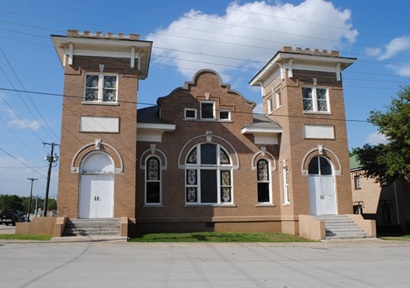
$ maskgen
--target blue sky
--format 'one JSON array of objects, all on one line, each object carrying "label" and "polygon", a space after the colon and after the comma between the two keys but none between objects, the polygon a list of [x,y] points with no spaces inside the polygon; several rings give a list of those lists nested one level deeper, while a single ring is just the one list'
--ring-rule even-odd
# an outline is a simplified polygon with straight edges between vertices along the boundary
[{"label": "blue sky", "polygon": [[[186,81],[190,81],[197,70],[205,68],[213,69],[221,74],[223,81],[257,104],[261,102],[260,88],[249,87],[248,82],[282,46],[339,50],[342,57],[357,57],[357,61],[343,73],[349,148],[378,143],[384,140],[375,127],[365,122],[371,110],[384,110],[402,86],[410,84],[410,20],[407,14],[410,9],[410,2],[403,0],[384,1],[374,0],[349,1],[343,0],[326,1],[322,0],[262,1],[159,0],[141,1],[72,0],[68,1],[34,0],[3,1],[0,11],[0,194],[14,194],[28,197],[30,190],[29,177],[39,178],[34,182],[33,196],[45,197],[47,166],[44,156],[50,152],[50,146],[41,143],[59,143],[63,84],[63,70],[50,39],[50,34],[63,35],[70,29],[141,35],[141,39],[155,41],[148,78],[140,82],[138,101],[139,108],[155,104],[158,97],[167,95]],[[53,168],[50,192],[51,197],[57,197],[58,167]]]}]

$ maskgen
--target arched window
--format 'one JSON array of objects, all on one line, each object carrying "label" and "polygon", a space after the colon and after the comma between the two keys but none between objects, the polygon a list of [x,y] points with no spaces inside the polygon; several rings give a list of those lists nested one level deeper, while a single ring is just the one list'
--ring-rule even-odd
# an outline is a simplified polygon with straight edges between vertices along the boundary
[{"label": "arched window", "polygon": [[321,156],[317,156],[309,163],[308,170],[309,175],[331,175],[333,174],[333,170],[331,164],[327,158]]},{"label": "arched window", "polygon": [[232,204],[232,166],[230,157],[226,150],[218,144],[208,143],[203,143],[195,146],[188,154],[186,161],[186,204]]},{"label": "arched window", "polygon": [[257,171],[258,199],[258,203],[271,203],[270,190],[270,175],[269,162],[265,159],[259,159],[257,163]]},{"label": "arched window", "polygon": [[156,157],[152,156],[147,158],[146,162],[145,185],[145,204],[161,204],[162,200],[161,185],[161,169],[160,160]]}]

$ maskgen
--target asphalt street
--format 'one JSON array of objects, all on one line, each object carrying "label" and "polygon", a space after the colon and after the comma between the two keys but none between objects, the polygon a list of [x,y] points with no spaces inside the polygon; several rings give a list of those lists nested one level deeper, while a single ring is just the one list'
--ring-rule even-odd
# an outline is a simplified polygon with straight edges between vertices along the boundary
[{"label": "asphalt street", "polygon": [[1,287],[29,288],[66,287],[119,287],[188,287],[306,287],[408,287],[410,282],[410,243],[375,239],[350,241],[333,241],[309,243],[264,244],[252,243],[240,244],[224,243],[169,243],[128,243],[124,241],[89,241],[85,237],[83,242],[64,242],[56,241],[44,242],[0,241],[0,279]]}]

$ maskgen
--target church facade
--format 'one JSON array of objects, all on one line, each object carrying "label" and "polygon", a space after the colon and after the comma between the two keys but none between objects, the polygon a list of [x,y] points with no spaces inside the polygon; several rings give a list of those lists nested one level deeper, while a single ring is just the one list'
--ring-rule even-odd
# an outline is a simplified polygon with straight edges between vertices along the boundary
[{"label": "church facade", "polygon": [[157,99],[157,105],[137,110],[136,106],[139,81],[148,77],[152,42],[140,40],[137,35],[92,34],[88,32],[69,31],[67,36],[52,35],[52,39],[64,69],[64,96],[62,112],[61,151],[59,175],[58,215],[70,218],[111,218],[128,217],[129,235],[139,232],[210,231],[263,231],[299,234],[299,215],[351,214],[353,209],[350,185],[349,160],[342,79],[342,71],[355,62],[354,58],[341,57],[337,51],[314,50],[284,47],[250,80],[250,85],[260,87],[264,113],[253,113],[256,104],[237,91],[232,90],[214,70],[202,69],[168,95]]}]

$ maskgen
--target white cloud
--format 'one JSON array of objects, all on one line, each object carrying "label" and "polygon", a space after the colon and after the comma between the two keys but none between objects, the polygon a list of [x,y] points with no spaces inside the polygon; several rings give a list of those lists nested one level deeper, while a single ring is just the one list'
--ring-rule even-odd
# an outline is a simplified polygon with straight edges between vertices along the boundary
[{"label": "white cloud", "polygon": [[382,49],[380,48],[367,47],[364,52],[365,56],[372,57],[377,57],[382,53]]},{"label": "white cloud", "polygon": [[366,139],[366,143],[370,144],[371,145],[386,144],[388,143],[388,139],[382,134],[378,132],[374,132],[374,133],[369,134]]},{"label": "white cloud", "polygon": [[42,127],[42,122],[34,120],[31,121],[19,119],[15,119],[8,121],[8,123],[7,124],[12,127],[18,127],[16,128],[26,129],[26,128],[36,131]]},{"label": "white cloud", "polygon": [[15,112],[8,107],[2,106],[0,106],[0,111],[4,112],[2,116],[4,122],[6,122],[8,127],[11,128],[13,127],[21,129],[30,129],[34,131],[36,131],[40,129],[44,125],[43,121],[22,119],[22,118],[17,116]]},{"label": "white cloud", "polygon": [[190,78],[197,70],[205,68],[213,69],[221,74],[228,73],[239,69],[260,68],[270,59],[277,50],[285,46],[327,49],[338,49],[355,41],[358,33],[350,24],[351,10],[339,10],[330,2],[322,0],[306,0],[298,5],[277,3],[273,5],[266,1],[247,3],[242,5],[237,2],[233,2],[227,7],[224,15],[206,14],[197,10],[192,10],[186,13],[166,27],[162,28],[146,37],[154,42],[153,56],[154,62],[177,66],[178,71]]},{"label": "white cloud", "polygon": [[263,103],[258,103],[260,104],[257,104],[253,111],[253,113],[259,113],[263,114],[264,113],[263,110]]},{"label": "white cloud", "polygon": [[388,68],[394,71],[395,73],[396,74],[403,77],[409,77],[410,75],[410,62],[406,63],[402,63],[401,65],[395,65],[391,64],[386,66]]},{"label": "white cloud", "polygon": [[377,58],[380,60],[385,60],[389,59],[393,57],[399,53],[405,51],[409,51],[410,49],[410,37],[408,36],[402,36],[404,37],[399,37],[394,39],[391,41],[386,45],[385,46],[384,53],[383,53]]}]

